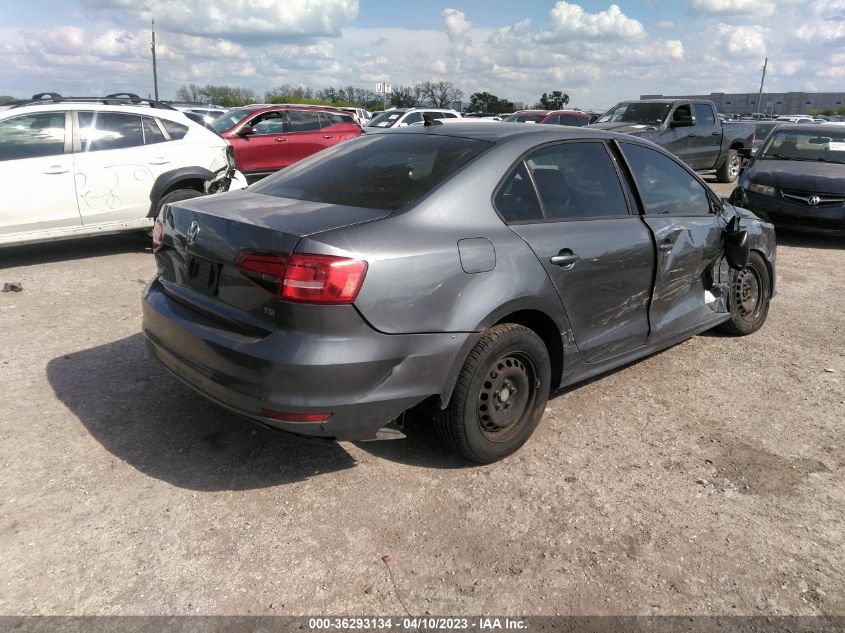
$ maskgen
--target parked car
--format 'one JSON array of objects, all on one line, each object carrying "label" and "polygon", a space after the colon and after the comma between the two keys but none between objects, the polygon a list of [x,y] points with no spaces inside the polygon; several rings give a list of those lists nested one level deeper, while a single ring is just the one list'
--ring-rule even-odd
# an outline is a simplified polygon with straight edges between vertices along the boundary
[{"label": "parked car", "polygon": [[591,115],[584,112],[572,110],[521,110],[503,119],[504,122],[516,122],[523,123],[527,122],[539,124],[552,124],[574,126],[581,127],[590,124]]},{"label": "parked car", "polygon": [[245,174],[249,182],[254,182],[326,148],[358,136],[362,133],[352,114],[330,107],[293,104],[254,104],[226,112],[210,125],[233,145],[238,168]]},{"label": "parked car", "polygon": [[241,192],[168,206],[158,219],[154,244],[158,272],[143,292],[143,331],[151,354],[176,376],[217,403],[267,425],[302,434],[354,440],[370,438],[407,409],[433,397],[437,429],[452,448],[468,459],[490,463],[514,451],[527,440],[541,419],[549,394],[718,326],[733,334],[749,334],[764,324],[774,287],[774,229],[748,212],[720,201],[702,180],[669,153],[641,139],[585,128],[454,122],[368,134],[314,156]]},{"label": "parked car", "polygon": [[374,129],[381,129],[395,127],[404,127],[414,125],[423,125],[425,115],[434,120],[452,118],[460,118],[460,114],[456,111],[449,109],[422,107],[414,107],[412,108],[394,108],[375,115],[367,124],[364,129],[368,132]]},{"label": "parked car", "polygon": [[778,116],[775,120],[780,122],[797,123],[815,123],[813,117],[805,115],[784,115]]},{"label": "parked car", "polygon": [[845,235],[845,127],[831,125],[819,126],[815,124],[782,124],[774,130],[757,152],[749,155],[750,160],[730,199],[779,227],[800,231],[819,232]]},{"label": "parked car", "polygon": [[754,125],[735,123],[723,126],[716,117],[716,110],[712,101],[655,99],[621,102],[604,114],[593,126],[601,129],[617,131],[649,140],[658,144],[675,154],[689,166],[698,171],[715,171],[719,182],[727,183],[736,181],[741,167],[738,150],[752,147],[754,139]]},{"label": "parked car", "polygon": [[340,107],[339,109],[345,112],[349,112],[354,116],[357,123],[363,128],[367,123],[373,116],[371,112],[367,110],[362,108],[348,107]]},{"label": "parked car", "polygon": [[244,176],[235,170],[231,145],[215,133],[187,119],[184,114],[167,105],[126,93],[93,98],[65,97],[55,93],[41,93],[0,112],[0,162],[4,177],[4,190],[0,206],[0,246],[151,228],[158,212],[165,204],[213,192],[246,187]]},{"label": "parked car", "polygon": [[230,109],[218,105],[207,103],[179,102],[165,102],[169,105],[183,112],[198,115],[202,118],[202,123],[209,125],[222,114],[226,113]]}]

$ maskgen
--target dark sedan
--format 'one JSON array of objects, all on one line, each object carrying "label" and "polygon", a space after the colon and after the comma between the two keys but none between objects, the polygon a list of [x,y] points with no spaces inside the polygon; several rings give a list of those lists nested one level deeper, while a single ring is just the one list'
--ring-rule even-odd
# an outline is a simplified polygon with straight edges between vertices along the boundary
[{"label": "dark sedan", "polygon": [[264,424],[297,433],[349,440],[368,439],[415,404],[434,401],[436,428],[450,446],[468,459],[489,463],[512,453],[527,440],[542,417],[547,399],[555,391],[670,346],[715,326],[739,335],[755,332],[765,321],[774,287],[774,229],[748,212],[720,201],[699,178],[671,154],[648,142],[598,130],[514,124],[489,125],[455,122],[368,134],[304,160],[242,192],[173,203],[160,214],[153,233],[158,273],[145,290],[143,330],[151,353],[178,378],[217,403]]},{"label": "dark sedan", "polygon": [[794,230],[845,235],[845,126],[808,124],[785,124],[776,128],[766,140],[764,144],[750,159],[731,197],[732,201],[750,209],[759,216],[770,221],[776,226]]}]

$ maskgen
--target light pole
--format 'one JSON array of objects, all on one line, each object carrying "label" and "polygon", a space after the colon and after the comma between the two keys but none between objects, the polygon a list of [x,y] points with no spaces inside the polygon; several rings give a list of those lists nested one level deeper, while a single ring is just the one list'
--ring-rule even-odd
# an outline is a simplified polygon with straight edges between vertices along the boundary
[{"label": "light pole", "polygon": [[157,79],[156,52],[155,34],[154,25],[154,17],[152,20],[152,38],[151,42],[152,62],[153,68],[154,90],[154,95],[155,101],[159,99]]},{"label": "light pole", "polygon": [[763,88],[763,85],[765,77],[768,59],[765,57],[764,65],[762,69],[762,74],[760,88],[758,93],[758,97],[756,105],[758,107],[756,108],[757,112],[765,112],[761,107],[761,100]]}]

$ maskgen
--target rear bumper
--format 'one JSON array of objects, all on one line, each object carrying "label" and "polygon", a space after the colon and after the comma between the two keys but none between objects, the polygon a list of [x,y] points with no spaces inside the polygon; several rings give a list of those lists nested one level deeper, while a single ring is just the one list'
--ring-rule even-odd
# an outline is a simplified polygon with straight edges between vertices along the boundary
[{"label": "rear bumper", "polygon": [[814,207],[794,202],[779,196],[766,196],[743,189],[745,200],[744,206],[763,219],[771,223],[776,227],[790,230],[838,235],[845,235],[845,205],[821,207]]},{"label": "rear bumper", "polygon": [[[476,335],[468,333],[387,335],[376,332],[362,321],[352,335],[323,334],[276,330],[265,336],[253,337],[226,330],[218,323],[211,322],[166,294],[156,278],[143,291],[143,333],[151,354],[176,377],[206,397],[235,412],[276,428],[295,433],[346,440],[371,439],[380,429],[407,409],[431,395],[442,393],[456,357],[467,339]],[[323,422],[284,422],[263,414],[262,410],[289,413],[330,413],[331,417]],[[354,311],[352,306],[331,306],[337,308]]]}]

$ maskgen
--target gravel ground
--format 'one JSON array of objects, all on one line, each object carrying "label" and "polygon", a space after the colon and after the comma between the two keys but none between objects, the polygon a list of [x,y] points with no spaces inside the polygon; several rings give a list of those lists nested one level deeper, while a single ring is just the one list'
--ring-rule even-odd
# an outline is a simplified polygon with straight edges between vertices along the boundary
[{"label": "gravel ground", "polygon": [[741,340],[708,333],[551,399],[544,420],[530,442],[514,456],[492,466],[470,467],[444,450],[423,420],[410,419],[405,441],[331,444],[267,431],[212,405],[171,378],[146,355],[140,331],[140,291],[155,269],[145,241],[130,236],[3,250],[0,282],[21,281],[23,292],[0,294],[0,466],[0,614],[404,614],[548,614],[845,614],[845,484],[843,313],[845,239],[779,235],[778,293],[762,331]]}]

